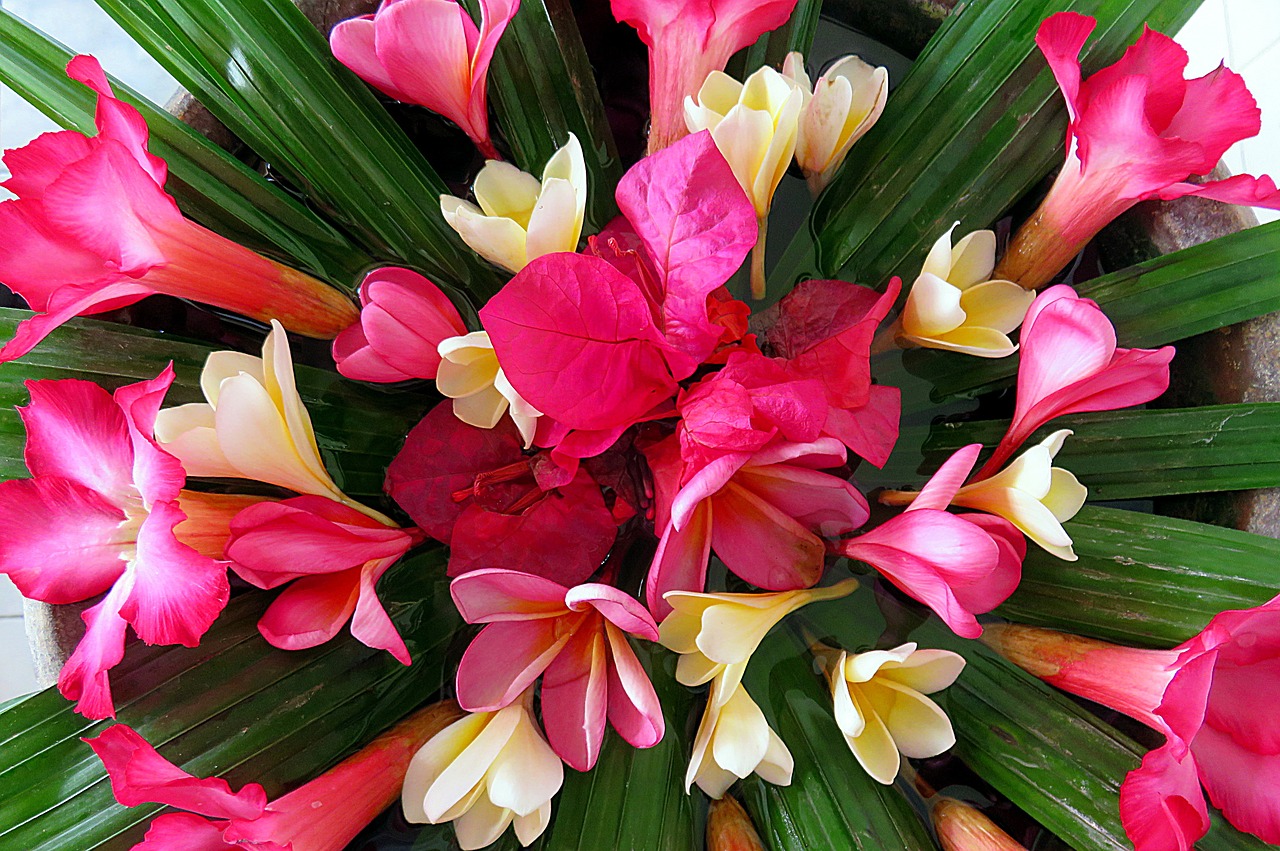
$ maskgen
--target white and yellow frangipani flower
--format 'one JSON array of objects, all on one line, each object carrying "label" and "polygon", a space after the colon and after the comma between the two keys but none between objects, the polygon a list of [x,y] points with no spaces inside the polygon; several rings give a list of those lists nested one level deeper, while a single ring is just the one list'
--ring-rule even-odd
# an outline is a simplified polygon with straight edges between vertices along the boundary
[{"label": "white and yellow frangipani flower", "polygon": [[178,458],[189,476],[239,478],[273,484],[303,494],[317,495],[339,501],[392,526],[385,516],[347,497],[332,480],[322,461],[310,417],[296,389],[293,361],[284,328],[274,320],[259,357],[232,351],[210,353],[201,375],[201,387],[207,402],[187,404],[159,411],[155,421],[155,436],[164,449]]},{"label": "white and yellow frangipani flower", "polygon": [[588,189],[585,160],[579,140],[571,132],[569,141],[554,154],[545,166],[541,181],[505,161],[489,160],[476,177],[472,188],[479,206],[451,195],[441,195],[441,209],[446,221],[470,247],[487,260],[513,273],[518,272],[534,259],[549,253],[576,251],[582,230]]},{"label": "white and yellow frangipani flower", "polygon": [[715,677],[704,714],[696,735],[686,776],[686,793],[695,782],[710,798],[720,799],[734,782],[755,773],[768,783],[785,786],[790,784],[794,765],[792,756],[785,744],[770,727],[763,713],[741,684],[742,673],[746,666],[745,662],[727,666]]},{"label": "white and yellow frangipani flower", "polygon": [[785,58],[782,73],[801,89],[804,101],[799,123],[795,157],[806,177],[811,192],[815,197],[830,181],[855,142],[874,126],[882,114],[889,92],[888,69],[871,65],[851,54],[838,60],[812,85],[805,69],[803,55],[794,51]]},{"label": "white and yellow frangipani flower", "polygon": [[401,799],[406,818],[413,823],[453,823],[461,849],[481,849],[496,841],[512,823],[521,846],[528,846],[544,831],[550,820],[551,801],[563,784],[563,765],[546,740],[531,713],[532,694],[532,690],[499,711],[468,714],[433,737],[413,756],[406,773]]},{"label": "white and yellow frangipani flower", "polygon": [[993,231],[979,230],[968,235],[951,247],[954,226],[933,245],[918,277],[912,286],[902,315],[900,337],[918,346],[959,352],[980,357],[997,358],[1011,355],[1018,348],[1007,336],[1021,324],[1035,294],[1009,281],[990,279],[995,263],[996,241]]},{"label": "white and yellow frangipani flower", "polygon": [[1026,451],[995,476],[961,487],[952,500],[953,505],[975,509],[1003,517],[1049,553],[1068,561],[1076,560],[1071,539],[1061,524],[1074,517],[1086,500],[1087,490],[1071,472],[1051,465],[1071,430],[1058,430]]},{"label": "white and yellow frangipani flower", "polygon": [[680,655],[677,665],[677,680],[687,686],[698,686],[724,674],[721,685],[726,697],[732,693],[750,657],[766,634],[788,614],[812,602],[842,598],[857,589],[857,580],[850,578],[827,587],[765,593],[708,593],[677,591],[668,592],[663,598],[674,608],[659,626],[659,643]]},{"label": "white and yellow frangipani flower", "polygon": [[708,130],[754,207],[761,228],[752,256],[752,297],[761,298],[764,294],[764,257],[768,215],[774,194],[795,153],[800,115],[805,94],[790,79],[765,65],[741,83],[720,71],[709,73],[698,93],[697,100],[685,97],[685,119],[690,132]]},{"label": "white and yellow frangipani flower", "polygon": [[957,653],[933,649],[918,650],[916,643],[906,643],[896,648],[855,654],[823,648],[814,654],[824,664],[833,698],[835,719],[856,759],[873,779],[889,786],[899,773],[901,757],[926,758],[939,755],[955,744],[955,735],[948,717],[938,705],[925,696],[952,685],[966,663]]},{"label": "white and yellow frangipani flower", "polygon": [[508,411],[523,439],[525,448],[531,447],[541,413],[522,398],[503,374],[487,332],[479,331],[443,340],[437,347],[442,359],[437,372],[436,383],[440,392],[453,400],[453,412],[461,421],[479,428],[492,429]]}]

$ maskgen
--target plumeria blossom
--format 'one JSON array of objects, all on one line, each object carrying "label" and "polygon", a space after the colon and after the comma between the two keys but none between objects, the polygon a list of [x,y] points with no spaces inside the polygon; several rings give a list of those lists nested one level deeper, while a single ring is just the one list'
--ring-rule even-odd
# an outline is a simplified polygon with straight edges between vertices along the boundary
[{"label": "plumeria blossom", "polygon": [[359,320],[341,332],[334,341],[332,352],[339,372],[348,378],[379,383],[397,382],[412,379],[435,379],[441,363],[438,347],[444,340],[465,335],[468,330],[456,308],[440,288],[418,273],[400,267],[383,267],[372,271],[364,278],[359,291],[361,306]]},{"label": "plumeria blossom", "polygon": [[452,399],[452,409],[455,416],[464,423],[480,428],[491,429],[508,413],[520,434],[525,448],[532,445],[541,413],[521,397],[504,374],[487,331],[479,331],[443,340],[438,347],[441,361],[436,378],[437,387],[442,394]]},{"label": "plumeria blossom", "polygon": [[343,495],[326,470],[316,440],[310,417],[297,391],[291,354],[283,328],[275,322],[264,343],[261,358],[233,351],[212,352],[201,373],[201,387],[207,402],[186,404],[160,411],[155,420],[155,434],[162,447],[179,459],[190,476],[240,478],[270,483],[299,493],[317,495],[342,502],[379,520],[385,517]]},{"label": "plumeria blossom", "polygon": [[571,132],[568,141],[547,162],[540,180],[505,162],[489,160],[474,179],[473,190],[477,204],[449,195],[441,195],[441,209],[446,221],[470,247],[487,260],[512,273],[519,272],[534,258],[553,252],[576,252],[582,229],[588,192],[586,164],[580,142]]},{"label": "plumeria blossom", "polygon": [[548,827],[551,811],[551,801],[563,783],[563,765],[537,726],[532,714],[532,689],[498,711],[468,714],[436,735],[414,755],[404,779],[402,800],[405,816],[410,822],[438,824],[453,821],[460,847],[466,851],[483,848],[496,841],[511,824],[522,847],[530,844]]},{"label": "plumeria blossom", "polygon": [[1166,744],[1147,753],[1139,767],[1127,775],[1120,789],[1120,818],[1137,851],[1189,851],[1209,828],[1209,818],[1200,786],[1232,825],[1271,844],[1280,844],[1280,785],[1274,781],[1280,769],[1280,714],[1274,708],[1280,662],[1280,600],[1280,596],[1252,609],[1220,612],[1198,635],[1170,650],[1134,649],[1044,629],[1009,624],[994,627],[984,640],[1021,667],[1062,689],[1122,712],[1165,735]]},{"label": "plumeria blossom", "polygon": [[782,73],[802,91],[803,99],[795,156],[807,180],[811,193],[816,197],[831,180],[854,144],[873,127],[880,117],[887,101],[889,85],[887,68],[872,66],[853,54],[840,58],[812,85],[805,69],[803,54],[791,51],[785,58]]},{"label": "plumeria blossom", "polygon": [[519,8],[519,0],[480,0],[481,23],[478,29],[469,12],[453,0],[383,0],[376,13],[341,22],[330,32],[330,45],[335,57],[373,87],[396,100],[423,106],[455,122],[472,140],[487,159],[500,159],[491,139],[488,121],[487,74],[499,39]]},{"label": "plumeria blossom", "polygon": [[634,27],[649,50],[650,126],[649,153],[655,153],[674,143],[685,134],[683,107],[686,97],[694,94],[711,72],[723,70],[731,55],[755,42],[759,36],[784,24],[790,17],[796,4],[794,0],[633,0],[611,0],[615,18]]},{"label": "plumeria blossom", "polygon": [[259,588],[271,589],[292,583],[275,598],[259,622],[258,629],[271,645],[290,650],[313,647],[331,640],[349,620],[353,637],[370,647],[386,650],[406,666],[411,661],[407,648],[374,592],[380,576],[424,536],[418,529],[402,529],[388,525],[350,507],[323,497],[302,496],[277,502],[261,502],[235,516],[225,553],[237,575]]},{"label": "plumeria blossom", "polygon": [[866,522],[869,513],[864,496],[849,482],[818,469],[842,465],[846,453],[838,442],[827,437],[802,445],[777,440],[742,461],[730,455],[686,478],[676,436],[644,450],[655,480],[655,529],[661,538],[646,581],[646,602],[659,618],[669,612],[668,591],[700,591],[704,586],[709,555],[712,549],[732,573],[760,588],[783,591],[814,586],[825,568],[826,539],[848,534]]},{"label": "plumeria blossom", "polygon": [[488,624],[471,643],[458,666],[457,693],[459,704],[469,711],[496,711],[515,700],[542,676],[542,714],[552,748],[570,766],[582,772],[591,769],[598,758],[607,720],[626,741],[639,748],[653,747],[663,736],[665,724],[656,693],[629,643],[628,634],[656,642],[659,630],[650,613],[637,601],[612,586],[591,582],[570,588],[535,575],[497,568],[472,571],[454,579],[450,591],[465,621]]},{"label": "plumeria blossom", "polygon": [[1032,290],[1050,281],[1103,227],[1139,201],[1197,195],[1235,204],[1280,208],[1280,193],[1271,177],[1236,176],[1225,180],[1191,184],[1187,177],[1209,174],[1232,144],[1260,133],[1260,113],[1242,78],[1222,65],[1198,79],[1183,79],[1189,55],[1170,37],[1148,29],[1118,62],[1083,80],[1078,56],[1096,24],[1095,18],[1065,11],[1045,20],[1035,40],[1044,54],[1066,101],[1069,118],[1066,162],[1044,201],[1029,221],[1020,228],[996,273]]},{"label": "plumeria blossom", "polygon": [[528,458],[522,451],[522,441],[513,424],[505,420],[491,429],[480,429],[458,421],[446,403],[437,406],[409,433],[404,447],[388,468],[385,489],[427,535],[450,546],[449,575],[457,576],[472,570],[497,565],[542,576],[569,587],[581,583],[599,569],[615,540],[618,527],[598,485],[586,469],[579,469],[568,482],[544,488],[538,477],[544,468],[555,466],[542,454]]},{"label": "plumeria blossom", "polygon": [[21,323],[14,338],[0,349],[0,363],[24,356],[50,332],[73,317],[121,308],[152,294],[166,294],[214,305],[260,320],[277,319],[294,332],[331,339],[355,319],[355,308],[341,292],[303,273],[271,261],[185,218],[163,187],[168,173],[165,161],[147,152],[148,129],[139,111],[116,98],[97,59],[86,55],[71,60],[66,73],[98,94],[96,137],[69,130],[43,134],[26,146],[6,152],[3,159],[12,176],[2,185],[18,198],[0,202],[0,228],[7,236],[0,254],[0,281],[24,298],[37,315]]},{"label": "plumeria blossom", "polygon": [[966,664],[964,658],[948,650],[920,649],[910,641],[896,648],[851,654],[830,648],[815,649],[815,655],[824,666],[832,695],[836,722],[856,759],[872,778],[885,785],[892,784],[900,769],[902,756],[919,760],[939,755],[954,745],[955,737],[950,720],[939,706],[926,696],[952,685]]},{"label": "plumeria blossom", "polygon": [[767,782],[782,786],[790,785],[795,761],[783,741],[769,725],[763,713],[740,682],[744,664],[731,666],[714,677],[707,704],[695,738],[685,780],[686,793],[695,784],[713,799],[722,798],[734,782],[755,773]]},{"label": "plumeria blossom", "polygon": [[935,243],[910,291],[903,311],[900,338],[919,346],[958,352],[980,357],[997,358],[1011,355],[1018,348],[1007,336],[1021,324],[1035,295],[1010,281],[990,280],[995,263],[996,240],[994,232],[986,230],[973,231],[951,246],[953,227]]},{"label": "plumeria blossom", "polygon": [[88,381],[67,379],[26,382],[32,402],[19,410],[28,433],[24,457],[32,477],[0,483],[0,516],[8,528],[0,547],[0,568],[26,597],[55,605],[87,600],[105,592],[107,596],[82,614],[88,629],[59,674],[59,689],[66,698],[79,701],[76,711],[92,719],[115,716],[108,671],[123,659],[127,625],[147,643],[195,646],[228,602],[229,590],[225,564],[219,562],[231,518],[255,498],[204,494],[183,490],[185,474],[178,460],[158,447],[150,437],[153,419],[174,376],[171,366],[156,378],[119,388],[113,395]]},{"label": "plumeria blossom", "polygon": [[130,807],[151,803],[165,804],[186,812],[162,814],[153,820],[143,842],[134,846],[133,851],[216,851],[252,848],[264,851],[341,851],[380,813],[397,800],[410,759],[421,746],[460,714],[452,701],[433,705],[410,716],[326,773],[270,803],[261,784],[249,783],[234,794],[225,779],[197,778],[167,760],[133,729],[121,723],[108,728],[95,738],[85,739],[104,764],[117,802]]},{"label": "plumeria blossom", "polygon": [[975,638],[983,633],[974,615],[990,611],[1010,596],[1019,583],[1027,546],[1021,532],[1005,518],[979,513],[956,515],[946,511],[976,461],[982,445],[974,443],[955,452],[913,499],[904,513],[859,536],[834,543],[832,549],[842,555],[868,563],[904,593],[930,607],[960,637]]},{"label": "plumeria blossom", "polygon": [[659,642],[681,656],[677,664],[677,680],[686,686],[698,686],[726,673],[722,694],[726,699],[734,692],[748,661],[765,635],[787,615],[810,603],[843,598],[853,592],[859,583],[853,579],[847,579],[827,587],[772,593],[708,593],[685,591],[668,591],[666,598],[670,612],[659,626]]},{"label": "plumeria blossom", "polygon": [[978,474],[978,479],[993,475],[1030,435],[1047,422],[1067,414],[1111,410],[1147,403],[1162,394],[1169,385],[1169,364],[1175,352],[1169,345],[1157,350],[1117,348],[1115,328],[1094,301],[1079,298],[1069,286],[1059,285],[1040,293],[1030,307],[1023,324],[1015,409],[1012,422],[993,455]]},{"label": "plumeria blossom", "polygon": [[768,216],[774,194],[795,153],[800,116],[805,93],[790,80],[769,66],[763,66],[742,84],[722,72],[713,70],[699,90],[697,99],[685,98],[685,118],[690,133],[708,129],[753,205],[759,226],[759,236],[752,253],[751,280],[752,297],[759,299],[765,295],[764,261]]}]

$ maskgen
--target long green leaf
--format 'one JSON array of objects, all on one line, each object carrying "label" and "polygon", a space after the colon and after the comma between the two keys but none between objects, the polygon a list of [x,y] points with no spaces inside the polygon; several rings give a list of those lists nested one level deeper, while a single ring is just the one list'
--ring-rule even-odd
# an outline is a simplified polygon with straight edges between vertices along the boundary
[{"label": "long green leaf", "polygon": [[775,851],[807,851],[811,849],[840,849],[912,851],[935,848],[924,825],[899,790],[876,783],[856,762],[833,719],[830,695],[815,673],[805,647],[789,632],[779,630],[756,650],[744,682],[796,760],[792,783],[784,787],[771,785],[753,775],[741,784],[744,802],[767,846]]},{"label": "long green leaf", "polygon": [[1280,593],[1280,540],[1195,522],[1123,510],[1087,506],[1065,525],[1080,561],[1068,564],[1032,546],[1028,553],[1018,589],[996,613],[1015,621],[1045,626],[1132,645],[1168,647],[1196,635],[1218,611],[1254,607]]},{"label": "long green leaf", "polygon": [[[255,623],[273,594],[250,592],[235,599],[196,649],[148,648],[135,641],[127,650],[125,661],[111,673],[119,720],[134,727],[166,756],[194,774],[224,776],[235,786],[260,781],[272,797],[317,775],[441,689],[446,651],[459,624],[448,593],[441,549],[415,555],[388,573],[378,590],[416,662],[409,667],[344,635],[308,651],[283,651],[270,647],[258,635]],[[159,807],[126,808],[116,805],[99,761],[78,737],[93,735],[111,723],[89,721],[72,713],[72,705],[51,689],[0,713],[0,800],[0,846],[25,851],[124,851],[140,840],[146,823]]]},{"label": "long green leaf", "polygon": [[[1280,222],[1272,222],[1157,258],[1080,284],[1077,289],[1082,296],[1095,300],[1115,325],[1121,346],[1153,348],[1280,310]],[[987,362],[953,353],[920,350],[904,354],[903,368],[931,383],[930,398],[935,401],[955,396],[970,396],[990,388],[1011,383],[1017,371],[1018,356]]]},{"label": "long green leaf", "polygon": [[[1127,410],[1067,416],[1056,419],[1023,444],[1029,447],[1053,430],[1070,428],[1074,432],[1054,461],[1055,465],[1072,471],[1089,489],[1090,500],[1116,500],[1280,486],[1280,403],[1255,403],[1180,409]],[[899,485],[918,481],[920,475],[934,471],[955,450],[972,442],[993,446],[1007,429],[1008,421],[974,421],[904,429],[900,438],[898,456],[880,473],[869,472],[866,480]],[[911,448],[920,447],[924,459],[912,471],[911,467],[920,457]]]},{"label": "long green leaf", "polygon": [[1032,41],[1040,22],[1053,12],[1069,9],[1099,17],[1099,25],[1082,58],[1087,73],[1117,59],[1146,23],[1159,30],[1177,31],[1199,4],[1180,0],[991,0],[958,5],[893,94],[880,121],[856,146],[815,207],[809,224],[781,261],[775,276],[783,291],[803,275],[846,278],[877,286],[894,274],[915,274],[931,243],[959,219],[962,232],[987,227],[1059,162],[1064,143],[1065,109],[1057,86]]},{"label": "long green leaf", "polygon": [[480,262],[443,220],[436,199],[448,189],[364,84],[333,58],[324,39],[290,0],[97,0],[98,4],[240,138],[301,189],[375,256],[411,264],[451,285],[484,296],[499,284],[495,272]]},{"label": "long green leaf", "polygon": [[[585,154],[589,180],[587,233],[598,231],[617,214],[613,191],[623,172],[619,156],[569,0],[525,0],[498,44],[489,76],[489,89],[503,134],[511,146],[517,166],[539,177],[548,159],[567,141],[569,132],[576,134]],[[478,0],[466,0],[469,10],[477,14]]]},{"label": "long green leaf", "polygon": [[[151,131],[150,150],[169,164],[169,180],[165,188],[172,193],[185,213],[215,231],[345,287],[352,287],[359,272],[373,262],[345,237],[296,200],[170,114],[115,80],[111,81],[118,95],[141,110]],[[75,54],[5,10],[0,9],[0,80],[63,127],[94,134],[95,96],[85,86],[66,77],[65,66]]]},{"label": "long green leaf", "polygon": [[[0,478],[19,478],[27,475],[23,457],[25,430],[12,406],[27,403],[24,380],[47,378],[82,378],[109,388],[155,376],[172,360],[177,377],[167,399],[168,406],[203,400],[199,387],[199,374],[212,347],[120,325],[77,319],[58,329],[30,354],[11,365],[0,366]],[[296,370],[298,388],[311,415],[325,464],[340,487],[359,500],[382,501],[382,484],[387,464],[398,450],[404,437],[430,406],[432,398],[417,392],[385,393],[345,379],[332,372],[299,365]],[[24,311],[0,309],[0,339],[10,338],[18,321],[31,315]]]}]

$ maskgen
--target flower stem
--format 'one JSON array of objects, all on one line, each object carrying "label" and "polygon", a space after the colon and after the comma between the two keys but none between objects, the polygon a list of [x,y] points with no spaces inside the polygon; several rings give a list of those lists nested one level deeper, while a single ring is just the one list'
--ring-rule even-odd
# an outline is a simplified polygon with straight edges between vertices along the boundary
[{"label": "flower stem", "polygon": [[766,216],[760,216],[758,220],[758,238],[751,255],[751,295],[754,300],[764,299],[766,293],[765,258],[768,220]]}]

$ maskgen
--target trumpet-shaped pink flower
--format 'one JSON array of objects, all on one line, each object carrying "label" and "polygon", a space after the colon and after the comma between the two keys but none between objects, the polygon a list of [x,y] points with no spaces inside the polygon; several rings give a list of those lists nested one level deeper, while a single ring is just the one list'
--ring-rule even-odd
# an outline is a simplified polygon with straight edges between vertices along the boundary
[{"label": "trumpet-shaped pink flower", "polygon": [[167,294],[215,305],[261,320],[278,319],[292,331],[315,337],[332,337],[356,319],[354,307],[342,293],[309,276],[271,261],[184,218],[173,199],[162,189],[168,172],[164,161],[147,152],[148,132],[141,114],[116,98],[96,58],[79,55],[68,65],[68,74],[98,93],[97,137],[70,131],[43,134],[25,147],[7,152],[3,158],[13,175],[4,184],[18,199],[0,202],[0,230],[7,236],[0,252],[0,281],[25,299],[37,315],[21,324],[15,337],[0,349],[0,362],[20,358],[69,318],[124,307],[152,294]]},{"label": "trumpet-shaped pink flower", "polygon": [[466,132],[487,159],[501,159],[491,141],[488,121],[487,74],[498,41],[519,8],[519,0],[480,0],[481,24],[478,29],[467,10],[452,0],[384,0],[375,14],[343,21],[332,30],[329,43],[336,58],[372,86],[398,101],[421,105],[448,118]]},{"label": "trumpet-shaped pink flower", "polygon": [[79,380],[27,381],[32,404],[19,410],[28,434],[25,457],[33,478],[0,483],[0,519],[8,529],[0,546],[0,571],[9,575],[25,597],[55,604],[87,600],[106,591],[106,597],[83,614],[88,629],[59,676],[59,688],[86,718],[114,716],[108,673],[122,658],[127,624],[147,643],[195,645],[227,603],[229,592],[225,566],[219,563],[232,515],[256,499],[184,492],[185,473],[177,459],[158,448],[151,436],[155,414],[174,375],[170,366],[158,378],[122,387],[113,396],[93,383]]},{"label": "trumpet-shaped pink flower", "polygon": [[516,426],[508,419],[489,430],[459,422],[446,402],[433,409],[409,434],[404,447],[389,466],[385,489],[427,535],[451,546],[449,573],[453,577],[478,568],[501,566],[543,576],[569,586],[582,582],[599,568],[616,537],[617,529],[598,484],[584,468],[577,471],[566,483],[544,488],[539,481],[540,468],[551,463],[543,456],[525,457]]},{"label": "trumpet-shaped pink flower", "polygon": [[1111,410],[1147,403],[1162,394],[1169,385],[1169,364],[1175,352],[1169,345],[1157,350],[1117,348],[1115,328],[1094,301],[1079,298],[1069,286],[1061,285],[1044,290],[1033,302],[1023,323],[1015,412],[1009,428],[992,456],[978,474],[978,480],[992,476],[1031,434],[1051,420],[1067,414]]},{"label": "trumpet-shaped pink flower", "polygon": [[341,332],[333,342],[333,355],[339,371],[348,378],[381,383],[396,382],[415,378],[435,379],[441,360],[438,347],[443,340],[467,334],[467,329],[455,306],[439,288],[420,274],[404,268],[386,267],[369,272],[360,287],[361,310],[358,321]]},{"label": "trumpet-shaped pink flower", "polygon": [[167,760],[133,729],[121,723],[107,728],[97,738],[85,739],[104,764],[117,802],[130,807],[151,803],[169,805],[185,812],[163,814],[153,820],[143,842],[135,845],[132,851],[219,851],[251,848],[257,851],[342,851],[367,824],[399,798],[402,782],[414,753],[433,736],[460,715],[452,701],[433,705],[412,715],[327,772],[270,803],[261,784],[249,783],[233,794],[227,781],[217,778],[197,778]]},{"label": "trumpet-shaped pink flower", "polygon": [[651,153],[667,147],[684,135],[683,105],[686,97],[695,95],[710,72],[723,70],[729,58],[737,51],[753,43],[763,33],[777,28],[789,20],[797,0],[611,0],[615,18],[636,28],[643,42],[650,48],[649,67],[651,119],[649,147]]},{"label": "trumpet-shaped pink flower", "polygon": [[778,440],[753,453],[744,463],[738,457],[710,464],[687,476],[676,435],[644,450],[654,477],[656,509],[655,526],[661,537],[646,582],[646,603],[659,620],[672,610],[663,595],[670,591],[703,591],[709,555],[713,549],[730,571],[759,588],[783,591],[810,587],[820,579],[824,566],[824,539],[850,533],[866,521],[869,511],[864,497],[851,483],[819,470],[844,464],[845,452],[839,442],[829,438],[798,444]]},{"label": "trumpet-shaped pink flower", "polygon": [[1169,651],[1134,649],[1038,628],[1001,624],[984,639],[1011,660],[1055,686],[1120,711],[1166,735],[1166,744],[1146,754],[1141,766],[1128,774],[1120,789],[1120,815],[1126,831],[1138,851],[1189,851],[1208,829],[1209,819],[1200,785],[1231,824],[1272,844],[1280,844],[1280,715],[1274,710],[1280,691],[1280,600],[1279,596],[1256,608],[1219,612],[1200,634]]},{"label": "trumpet-shaped pink flower", "polygon": [[580,771],[590,770],[598,758],[607,720],[630,744],[641,749],[655,745],[664,735],[665,723],[655,691],[626,638],[629,633],[656,642],[659,633],[652,617],[637,600],[609,585],[591,583],[569,588],[539,576],[502,569],[475,570],[454,580],[450,591],[465,621],[488,624],[468,647],[457,670],[458,701],[466,710],[478,712],[495,711],[513,702],[542,675],[542,708],[549,744],[566,763]]},{"label": "trumpet-shaped pink flower", "polygon": [[976,639],[983,632],[974,615],[994,609],[1012,594],[1021,579],[1021,566],[1026,554],[1026,540],[1013,524],[1002,518],[980,513],[956,515],[945,511],[975,463],[982,446],[974,443],[957,451],[922,489],[904,513],[855,538],[838,542],[832,548],[842,555],[868,563],[904,593],[930,607],[959,636]]},{"label": "trumpet-shaped pink flower", "polygon": [[1118,62],[1082,81],[1078,55],[1097,22],[1091,17],[1065,11],[1050,17],[1041,26],[1036,40],[1057,80],[1068,106],[1067,160],[1040,209],[1018,233],[995,275],[1033,289],[1047,283],[1089,240],[1118,215],[1142,200],[1157,198],[1169,200],[1186,195],[1200,195],[1232,203],[1280,208],[1280,194],[1271,178],[1244,176],[1196,185],[1185,181],[1190,177],[1208,174],[1232,145],[1260,132],[1260,113],[1242,78],[1222,66],[1197,79],[1183,79],[1189,56],[1172,38],[1148,29]]},{"label": "trumpet-shaped pink flower", "polygon": [[268,607],[257,627],[271,645],[290,650],[309,648],[330,641],[350,619],[352,635],[367,646],[386,650],[406,666],[411,662],[407,649],[374,591],[379,579],[402,555],[424,538],[419,530],[390,527],[346,505],[320,496],[301,496],[277,502],[264,502],[251,506],[233,519],[226,554],[235,573],[258,588],[270,589],[291,583]]}]

